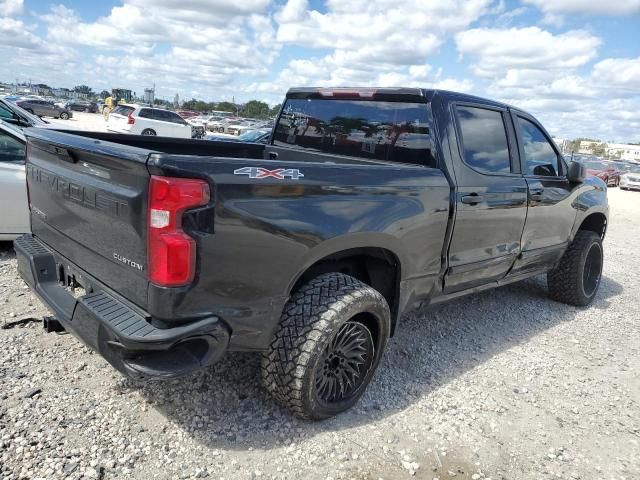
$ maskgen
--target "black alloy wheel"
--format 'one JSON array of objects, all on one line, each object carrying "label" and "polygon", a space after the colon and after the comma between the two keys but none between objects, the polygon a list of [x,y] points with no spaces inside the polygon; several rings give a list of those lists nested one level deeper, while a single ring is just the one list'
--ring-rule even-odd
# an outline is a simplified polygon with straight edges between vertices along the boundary
[{"label": "black alloy wheel", "polygon": [[364,324],[352,319],[344,323],[325,348],[317,364],[315,375],[315,392],[318,402],[327,406],[351,400],[359,391],[373,363],[375,356],[375,346],[372,334]]},{"label": "black alloy wheel", "polygon": [[593,243],[590,247],[585,260],[585,264],[583,270],[583,277],[582,284],[585,297],[592,297],[598,288],[600,282],[602,271],[603,261],[602,249],[600,243]]}]

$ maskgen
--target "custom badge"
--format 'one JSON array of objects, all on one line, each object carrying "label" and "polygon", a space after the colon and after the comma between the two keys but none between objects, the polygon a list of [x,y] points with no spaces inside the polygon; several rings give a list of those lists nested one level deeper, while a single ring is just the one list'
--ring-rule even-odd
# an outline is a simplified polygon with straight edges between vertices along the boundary
[{"label": "custom badge", "polygon": [[252,179],[259,179],[274,178],[280,180],[288,179],[297,180],[305,176],[297,169],[285,169],[281,168],[273,170],[269,170],[261,167],[245,167],[234,170],[234,175],[246,175]]}]

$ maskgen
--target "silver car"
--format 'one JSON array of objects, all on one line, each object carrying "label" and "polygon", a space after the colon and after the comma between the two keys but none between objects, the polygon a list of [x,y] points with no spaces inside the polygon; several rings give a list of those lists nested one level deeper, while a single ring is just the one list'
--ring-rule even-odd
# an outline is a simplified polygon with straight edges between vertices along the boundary
[{"label": "silver car", "polygon": [[640,165],[632,167],[625,173],[620,176],[619,186],[623,190],[640,190]]},{"label": "silver car", "polygon": [[20,129],[10,124],[0,120],[0,241],[12,240],[22,234],[30,232],[30,226],[25,169],[25,157],[26,141],[24,135]]}]

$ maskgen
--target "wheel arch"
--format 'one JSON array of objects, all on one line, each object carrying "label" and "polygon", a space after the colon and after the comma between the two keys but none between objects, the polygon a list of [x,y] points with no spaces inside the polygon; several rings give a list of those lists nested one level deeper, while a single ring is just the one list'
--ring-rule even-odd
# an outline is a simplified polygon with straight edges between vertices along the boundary
[{"label": "wheel arch", "polygon": [[598,211],[594,211],[584,216],[574,234],[581,230],[592,231],[599,235],[602,240],[604,240],[606,233],[608,220],[607,216],[604,212]]},{"label": "wheel arch", "polygon": [[325,249],[310,257],[303,267],[289,284],[287,292],[289,296],[310,280],[325,273],[335,272],[350,275],[377,290],[387,300],[391,313],[391,322],[390,329],[392,336],[396,325],[400,303],[400,284],[402,276],[402,260],[395,250],[386,245],[382,246],[362,245],[357,244],[329,250]]}]

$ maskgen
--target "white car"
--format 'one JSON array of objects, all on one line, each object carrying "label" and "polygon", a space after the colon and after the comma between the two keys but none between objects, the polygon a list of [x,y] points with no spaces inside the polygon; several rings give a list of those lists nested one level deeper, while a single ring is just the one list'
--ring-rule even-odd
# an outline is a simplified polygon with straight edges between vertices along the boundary
[{"label": "white car", "polygon": [[254,126],[248,124],[243,123],[239,124],[230,124],[225,127],[225,133],[233,136],[237,136],[252,130],[255,130]]},{"label": "white car", "polygon": [[640,190],[640,165],[633,167],[628,171],[620,176],[619,187],[623,190]]},{"label": "white car", "polygon": [[162,109],[131,104],[129,105],[119,105],[110,113],[107,125],[107,131],[126,134],[145,135],[184,138],[193,138],[194,131],[192,126],[176,113],[171,111]]},{"label": "white car", "polygon": [[215,132],[223,133],[228,122],[226,118],[219,116],[210,116],[206,121],[206,128],[208,131]]},{"label": "white car", "polygon": [[25,164],[25,157],[26,141],[21,129],[3,121],[0,121],[0,241],[12,240],[25,233],[30,232],[30,223],[26,183]]}]

